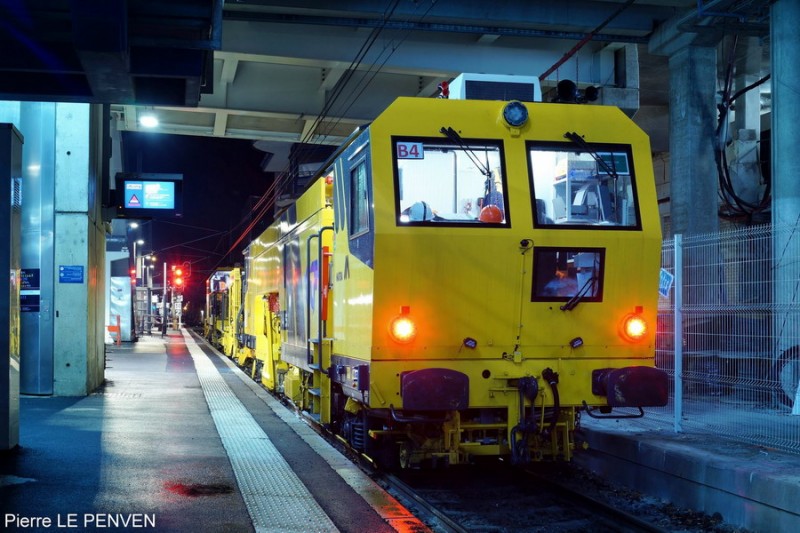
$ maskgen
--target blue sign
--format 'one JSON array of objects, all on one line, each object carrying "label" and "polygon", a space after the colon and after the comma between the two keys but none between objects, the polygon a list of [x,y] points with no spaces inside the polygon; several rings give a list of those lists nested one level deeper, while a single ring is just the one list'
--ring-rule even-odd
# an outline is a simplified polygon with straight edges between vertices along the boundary
[{"label": "blue sign", "polygon": [[84,267],[81,265],[59,265],[59,283],[83,283],[84,279]]},{"label": "blue sign", "polygon": [[674,281],[674,275],[668,271],[662,268],[660,272],[659,287],[659,294],[663,297],[668,297]]}]

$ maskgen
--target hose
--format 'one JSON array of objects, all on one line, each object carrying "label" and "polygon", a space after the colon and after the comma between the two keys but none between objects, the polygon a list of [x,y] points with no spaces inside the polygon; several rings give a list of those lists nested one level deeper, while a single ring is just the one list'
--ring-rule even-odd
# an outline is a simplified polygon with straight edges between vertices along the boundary
[{"label": "hose", "polygon": [[557,386],[559,379],[558,373],[553,371],[551,368],[547,368],[542,372],[542,376],[551,388],[553,395],[554,406],[551,420],[550,429],[551,433],[555,430],[557,422],[560,416],[560,399]]},{"label": "hose", "polygon": [[[518,383],[519,403],[520,408],[519,415],[519,422],[511,431],[511,441],[512,463],[516,465],[530,463],[529,444],[529,438],[531,434],[536,432],[538,428],[533,407],[533,402],[538,394],[538,382],[536,378],[528,376],[520,379]],[[525,399],[531,400],[531,408],[529,412],[529,418],[525,418]],[[518,441],[517,437],[517,433],[522,433]]]}]

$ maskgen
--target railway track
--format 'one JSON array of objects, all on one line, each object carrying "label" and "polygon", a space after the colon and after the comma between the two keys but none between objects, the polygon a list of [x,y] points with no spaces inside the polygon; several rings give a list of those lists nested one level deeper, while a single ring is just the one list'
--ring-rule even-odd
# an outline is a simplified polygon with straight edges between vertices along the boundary
[{"label": "railway track", "polygon": [[[640,533],[748,533],[742,529],[727,527],[719,517],[678,509],[670,505],[638,500],[640,495],[628,493],[595,478],[572,463],[535,463],[527,469],[512,466],[505,461],[494,459],[482,463],[429,470],[403,470],[393,473],[378,471],[370,458],[352,449],[341,439],[318,425],[309,424],[314,430],[364,470],[436,533],[466,532],[475,533],[535,532],[550,533]],[[298,412],[283,397],[265,389],[289,409]]]},{"label": "railway track", "polygon": [[[662,533],[686,529],[658,526],[608,502],[562,484],[550,478],[547,472],[511,468],[501,463],[487,465],[426,472],[418,471],[383,475],[379,478],[386,489],[438,533],[465,532],[497,533],[506,532],[597,532]],[[563,474],[565,469],[557,467],[558,473]]]}]

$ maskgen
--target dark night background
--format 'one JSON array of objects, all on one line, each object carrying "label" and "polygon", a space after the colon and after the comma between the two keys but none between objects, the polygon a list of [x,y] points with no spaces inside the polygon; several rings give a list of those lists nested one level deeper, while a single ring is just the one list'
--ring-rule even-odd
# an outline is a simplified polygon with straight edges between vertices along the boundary
[{"label": "dark night background", "polygon": [[[260,165],[265,153],[255,148],[252,141],[138,132],[122,132],[122,158],[123,172],[183,174],[183,211],[180,217],[167,217],[144,220],[138,232],[145,241],[139,256],[153,252],[157,256],[155,284],[160,286],[164,260],[169,265],[191,262],[192,270],[184,291],[184,301],[190,302],[186,318],[190,321],[205,303],[205,281],[214,269],[242,263],[242,251],[251,238],[246,238],[230,253],[231,246],[245,231],[252,217],[250,208],[265,193],[273,178],[272,174],[263,172]],[[270,220],[262,220],[250,235],[254,237],[268,224]]]}]

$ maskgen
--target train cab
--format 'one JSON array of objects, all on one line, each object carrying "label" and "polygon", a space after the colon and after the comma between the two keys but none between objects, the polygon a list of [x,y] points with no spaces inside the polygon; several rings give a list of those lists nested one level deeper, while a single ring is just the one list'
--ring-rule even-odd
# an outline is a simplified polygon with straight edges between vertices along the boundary
[{"label": "train cab", "polygon": [[323,168],[314,184],[249,247],[246,305],[265,308],[252,325],[260,359],[272,385],[306,414],[369,456],[411,467],[432,461],[458,465],[478,456],[509,456],[517,462],[550,458],[570,459],[580,412],[609,414],[615,408],[663,405],[667,397],[667,375],[654,367],[655,332],[661,236],[648,138],[620,109],[601,106],[505,101],[399,98],[368,126],[354,134]]}]

